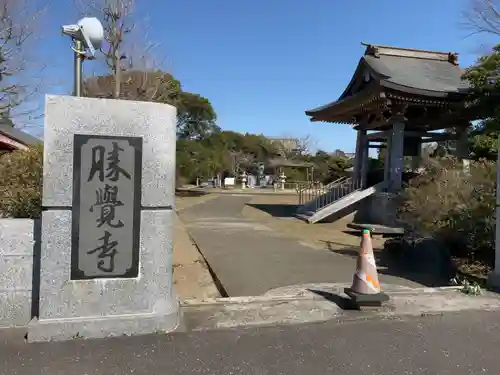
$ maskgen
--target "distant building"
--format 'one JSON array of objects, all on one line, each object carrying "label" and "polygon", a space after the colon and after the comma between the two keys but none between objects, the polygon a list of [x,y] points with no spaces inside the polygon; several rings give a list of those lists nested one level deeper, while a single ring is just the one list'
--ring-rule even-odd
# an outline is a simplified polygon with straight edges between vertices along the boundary
[{"label": "distant building", "polygon": [[331,153],[330,152],[330,156],[335,157],[345,157],[345,153],[341,150],[339,149],[337,149]]},{"label": "distant building", "polygon": [[38,145],[39,144],[43,144],[43,141],[27,133],[13,127],[13,125],[10,120],[4,120],[0,123],[0,153],[8,152],[19,149],[26,149],[30,146]]},{"label": "distant building", "polygon": [[348,159],[351,159],[355,157],[355,153],[347,153],[339,149],[337,149],[333,152],[329,154],[332,156],[337,157],[344,157]]},{"label": "distant building", "polygon": [[295,151],[299,149],[299,141],[297,138],[277,137],[266,137],[269,141],[286,153],[289,153]]}]

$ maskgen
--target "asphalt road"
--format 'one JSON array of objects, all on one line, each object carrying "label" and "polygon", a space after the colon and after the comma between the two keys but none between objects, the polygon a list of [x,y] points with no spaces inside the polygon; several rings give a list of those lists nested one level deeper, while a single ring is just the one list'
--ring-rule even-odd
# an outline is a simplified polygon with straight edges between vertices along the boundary
[{"label": "asphalt road", "polygon": [[87,341],[75,341],[63,343],[26,344],[0,331],[0,375],[34,375],[38,374],[57,375],[109,375],[128,374],[161,375],[188,374],[230,375],[245,374],[251,375],[278,374],[290,375],[321,374],[357,375],[368,374],[379,375],[430,374],[448,375],[498,374],[500,367],[500,329],[500,312],[476,312],[412,318],[403,321],[395,320],[377,320],[343,323],[332,322],[294,326],[199,332]]}]

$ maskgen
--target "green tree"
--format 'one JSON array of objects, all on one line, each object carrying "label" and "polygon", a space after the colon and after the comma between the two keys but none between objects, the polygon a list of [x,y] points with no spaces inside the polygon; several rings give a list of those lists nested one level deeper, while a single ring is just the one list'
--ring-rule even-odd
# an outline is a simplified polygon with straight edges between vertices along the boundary
[{"label": "green tree", "polygon": [[31,148],[27,150],[18,150],[0,155],[0,217],[27,218],[39,218],[41,213],[43,165],[43,148],[40,146]]},{"label": "green tree", "polygon": [[175,102],[178,111],[177,118],[177,135],[179,139],[194,139],[198,140],[204,138],[214,133],[220,132],[220,128],[216,124],[216,114],[209,100],[197,94],[181,91],[176,98]]},{"label": "green tree", "polygon": [[463,77],[471,83],[471,89],[468,106],[465,110],[469,116],[472,115],[483,120],[478,123],[473,129],[470,134],[470,148],[473,157],[477,159],[483,158],[494,159],[498,150],[497,141],[500,128],[500,45],[495,46],[490,54],[479,58],[476,64],[469,68]]},{"label": "green tree", "polygon": [[495,160],[498,150],[498,133],[499,132],[495,131],[474,135],[470,138],[469,143],[469,148],[471,151],[471,155],[473,159],[478,160],[482,159]]},{"label": "green tree", "polygon": [[176,157],[176,163],[177,175],[182,177],[190,183],[194,182],[198,176],[205,176],[207,171],[203,170],[202,162],[207,157],[205,148],[198,143],[184,140],[177,140]]},{"label": "green tree", "polygon": [[318,150],[314,155],[305,155],[302,157],[303,161],[313,163],[315,167],[314,168],[314,179],[320,181],[324,183],[328,183],[346,175],[346,169],[350,166],[347,158],[340,156],[333,156],[322,150]]}]

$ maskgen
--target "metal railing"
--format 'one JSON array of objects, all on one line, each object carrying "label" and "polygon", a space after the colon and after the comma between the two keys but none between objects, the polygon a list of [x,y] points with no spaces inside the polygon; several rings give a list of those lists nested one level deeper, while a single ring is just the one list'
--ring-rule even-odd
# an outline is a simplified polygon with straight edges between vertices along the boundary
[{"label": "metal railing", "polygon": [[322,183],[321,183],[317,181],[305,181],[300,184],[296,186],[296,190],[300,197],[301,192],[313,188],[320,188],[323,186]]},{"label": "metal railing", "polygon": [[347,177],[342,177],[334,181],[333,181],[326,185],[324,185],[319,182],[312,182],[312,181],[308,184],[304,186],[298,191],[299,195],[299,204],[302,205],[307,203],[315,199],[321,195],[326,193],[335,186],[343,181],[347,180]]},{"label": "metal railing", "polygon": [[327,206],[352,193],[353,192],[361,189],[361,181],[351,178],[342,178],[331,183],[322,188],[305,190],[301,191],[299,198],[299,204],[311,204],[308,208],[311,211],[315,212]]},{"label": "metal railing", "polygon": [[310,181],[288,181],[290,182],[285,182],[284,185],[285,190],[295,190],[296,192],[300,192],[303,188],[309,185]]}]

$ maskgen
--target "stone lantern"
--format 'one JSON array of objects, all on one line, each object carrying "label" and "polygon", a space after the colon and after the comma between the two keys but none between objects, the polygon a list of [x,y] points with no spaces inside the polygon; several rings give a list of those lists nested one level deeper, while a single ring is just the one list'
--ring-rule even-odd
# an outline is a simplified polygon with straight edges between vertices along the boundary
[{"label": "stone lantern", "polygon": [[279,179],[280,187],[283,191],[285,188],[286,177],[284,173],[284,172],[281,172],[278,178]]},{"label": "stone lantern", "polygon": [[241,189],[245,189],[246,187],[247,178],[247,174],[243,171],[240,176],[241,184]]}]

